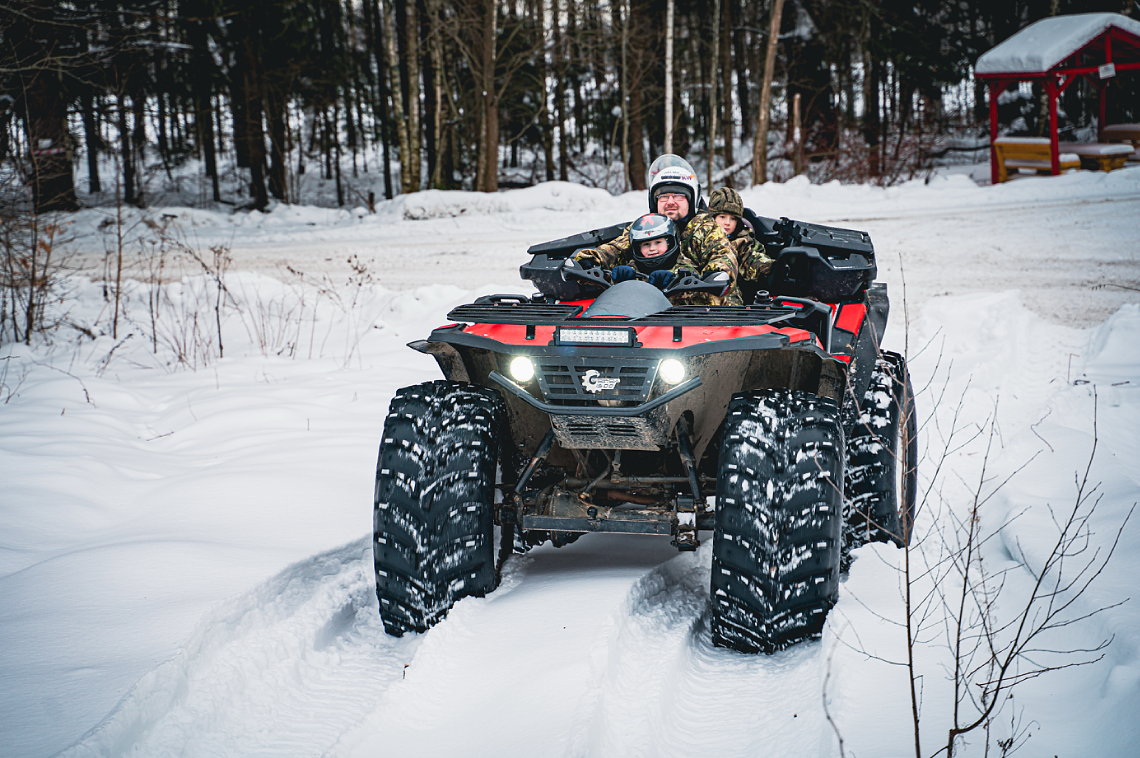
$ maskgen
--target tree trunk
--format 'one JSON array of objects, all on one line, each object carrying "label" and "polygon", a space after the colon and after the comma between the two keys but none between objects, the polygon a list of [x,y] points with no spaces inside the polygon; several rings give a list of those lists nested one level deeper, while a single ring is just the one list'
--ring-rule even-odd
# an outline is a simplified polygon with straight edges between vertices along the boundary
[{"label": "tree trunk", "polygon": [[738,0],[729,0],[729,6],[734,12],[725,18],[731,31],[733,52],[737,82],[737,96],[742,115],[741,130],[742,139],[747,139],[752,133],[752,122],[750,117],[749,74],[754,74],[754,70],[750,68],[751,57],[745,43],[742,19],[742,9]]},{"label": "tree trunk", "polygon": [[404,112],[407,118],[408,148],[407,154],[402,156],[402,162],[408,165],[408,186],[404,192],[414,192],[420,190],[421,180],[421,159],[419,37],[419,25],[416,0],[402,0],[396,3],[397,11],[397,27],[400,33],[400,52],[401,88],[404,98]]},{"label": "tree trunk", "polygon": [[389,11],[381,5],[387,21],[384,37],[384,42],[387,53],[388,71],[392,78],[390,89],[392,93],[393,118],[397,131],[400,153],[401,191],[406,194],[414,191],[408,157],[410,151],[408,128],[404,115],[401,93],[400,67],[397,53],[396,28],[393,11],[389,16]]},{"label": "tree trunk", "polygon": [[[131,97],[133,116],[131,139],[132,148],[138,170],[145,171],[146,161],[145,144],[146,146],[145,95],[136,80],[136,85],[131,93]],[[143,188],[140,182],[136,188],[134,203],[140,208],[145,207],[145,200]]]},{"label": "tree trunk", "polygon": [[265,141],[258,60],[253,40],[248,37],[241,54],[245,59],[243,70],[242,92],[246,116],[246,130],[244,136],[251,177],[250,193],[256,210],[263,211],[268,205],[268,196],[265,180]]},{"label": "tree trunk", "polygon": [[[548,78],[547,51],[545,23],[545,0],[535,0],[536,22],[540,39],[538,54],[539,78],[541,85],[541,95],[542,99],[539,109],[538,120],[543,146],[546,181],[554,181],[553,135],[549,114],[550,110],[547,98],[549,86]],[[561,81],[555,81],[555,88],[561,87]],[[555,23],[557,23],[557,15],[555,11]]]},{"label": "tree trunk", "polygon": [[717,94],[719,78],[718,72],[720,61],[720,38],[721,0],[714,0],[714,12],[712,26],[712,36],[713,46],[708,69],[709,99],[707,141],[708,178],[707,190],[711,192],[715,167],[718,106],[717,101]]},{"label": "tree trunk", "polygon": [[190,22],[187,27],[187,39],[192,49],[190,57],[191,63],[190,82],[196,142],[205,165],[205,175],[211,179],[213,202],[220,202],[220,191],[217,167],[217,150],[214,135],[211,74],[213,70],[213,61],[210,53],[207,35],[201,22]]},{"label": "tree trunk", "polygon": [[212,108],[209,95],[196,90],[194,95],[195,109],[195,128],[198,143],[202,150],[206,176],[210,178],[212,183],[212,192],[214,203],[220,201],[220,193],[219,180],[216,161],[216,150],[214,136]]},{"label": "tree trunk", "polygon": [[880,68],[878,63],[871,54],[868,48],[864,45],[863,54],[864,82],[864,93],[863,136],[868,149],[868,174],[872,179],[880,176],[879,138],[881,125],[880,120],[879,83]]},{"label": "tree trunk", "polygon": [[643,127],[641,87],[634,87],[630,94],[630,185],[632,190],[647,190],[646,181],[647,169],[643,144],[644,140]]},{"label": "tree trunk", "polygon": [[[723,97],[722,123],[724,145],[722,155],[726,169],[734,165],[734,122],[732,76],[731,17],[728,11],[732,4],[732,0],[728,0],[723,15],[721,47],[721,74],[719,78],[722,87]],[[732,175],[726,175],[723,185],[732,187]]]},{"label": "tree trunk", "polygon": [[334,100],[332,124],[329,132],[332,143],[333,165],[338,208],[346,204],[341,170],[341,148],[339,138],[339,124],[340,116],[339,98]]},{"label": "tree trunk", "polygon": [[232,119],[231,123],[235,161],[237,168],[249,168],[250,164],[248,149],[248,141],[246,137],[248,131],[247,122],[248,118],[247,111],[248,106],[245,88],[245,79],[246,57],[243,52],[239,51],[234,64],[230,72],[230,106]]},{"label": "tree trunk", "polygon": [[388,116],[388,91],[384,35],[385,17],[379,0],[368,0],[367,7],[371,7],[372,27],[372,36],[371,47],[377,70],[376,116],[378,120],[382,147],[384,155],[383,168],[385,198],[390,200],[393,196],[391,169],[391,146],[390,123]]},{"label": "tree trunk", "polygon": [[673,39],[674,25],[674,0],[667,0],[665,35],[666,46],[665,51],[665,130],[664,153],[672,153],[673,149],[674,107],[673,94],[674,43]]},{"label": "tree trunk", "polygon": [[95,108],[95,100],[92,88],[85,87],[81,96],[81,107],[82,107],[89,180],[89,193],[101,193],[101,185],[98,162],[98,157],[102,144],[99,134],[97,115]]},{"label": "tree trunk", "polygon": [[117,96],[117,106],[119,138],[122,169],[122,202],[132,205],[136,202],[135,193],[135,172],[127,112],[126,98],[121,90]]},{"label": "tree trunk", "polygon": [[496,10],[497,0],[483,0],[482,35],[480,75],[482,114],[482,127],[480,131],[480,150],[477,177],[477,191],[486,192],[496,192],[498,188],[498,157],[499,135],[498,100],[495,79],[496,26]]},{"label": "tree trunk", "polygon": [[793,158],[793,172],[795,176],[802,174],[804,169],[804,137],[802,125],[801,106],[801,93],[796,92],[793,99],[792,128]]},{"label": "tree trunk", "polygon": [[426,15],[426,37],[428,48],[428,73],[425,77],[425,85],[431,82],[428,102],[430,106],[430,130],[428,141],[429,187],[443,189],[440,154],[443,149],[443,72],[442,33],[439,0],[427,0]]},{"label": "tree trunk", "polygon": [[[573,71],[581,71],[586,63],[583,51],[584,46],[578,22],[578,8],[575,0],[566,0],[567,5],[569,60]],[[575,136],[578,142],[579,153],[584,153],[586,149],[586,122],[585,101],[582,78],[581,74],[575,73],[570,77],[570,85],[574,94],[573,108],[575,127]]]},{"label": "tree trunk", "polygon": [[25,115],[32,169],[33,206],[36,213],[52,211],[72,211],[78,208],[74,185],[71,151],[66,129],[67,101],[59,77],[50,71],[42,71],[33,76],[24,93]]},{"label": "tree trunk", "polygon": [[764,75],[761,87],[759,109],[753,151],[753,184],[764,184],[767,180],[767,141],[770,117],[770,97],[784,0],[773,0],[770,28],[764,70]]},{"label": "tree trunk", "polygon": [[269,85],[266,89],[267,118],[269,126],[270,158],[269,181],[269,192],[277,199],[283,202],[288,202],[287,181],[287,168],[288,134],[285,106],[285,93],[281,92],[277,86]]},{"label": "tree trunk", "polygon": [[552,0],[556,76],[555,89],[555,98],[559,152],[559,180],[568,182],[568,151],[565,125],[566,117],[565,96],[567,61],[568,54],[561,29],[559,7],[560,0]]}]

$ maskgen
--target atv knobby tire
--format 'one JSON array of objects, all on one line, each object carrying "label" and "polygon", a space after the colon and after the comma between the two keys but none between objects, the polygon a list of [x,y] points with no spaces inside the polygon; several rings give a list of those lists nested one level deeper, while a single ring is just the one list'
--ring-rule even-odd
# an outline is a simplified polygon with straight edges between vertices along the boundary
[{"label": "atv knobby tire", "polygon": [[909,543],[915,511],[917,438],[913,392],[905,359],[896,353],[884,352],[877,362],[868,388],[859,405],[857,418],[848,435],[845,491],[847,496],[845,550],[849,551],[868,542],[892,542],[901,547]]},{"label": "atv knobby tire", "polygon": [[374,557],[380,612],[386,632],[397,637],[408,631],[422,632],[439,622],[458,599],[467,596],[481,596],[494,589],[496,582],[493,510],[500,430],[504,414],[502,400],[495,390],[459,383],[437,381],[400,389],[390,404],[377,465],[374,519]]},{"label": "atv knobby tire", "polygon": [[834,401],[801,391],[766,390],[735,395],[728,407],[721,444],[717,491],[710,602],[710,621],[713,643],[741,651],[772,653],[800,640],[819,637],[826,614],[837,600],[842,529],[844,442],[839,410]]}]

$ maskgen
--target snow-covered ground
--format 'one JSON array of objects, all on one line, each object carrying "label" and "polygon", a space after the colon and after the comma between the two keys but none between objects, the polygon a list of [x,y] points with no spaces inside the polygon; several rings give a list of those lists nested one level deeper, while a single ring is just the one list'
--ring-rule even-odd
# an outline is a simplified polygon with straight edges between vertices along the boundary
[{"label": "snow-covered ground", "polygon": [[[113,339],[102,285],[74,277],[68,319],[97,333],[94,340],[64,326],[52,345],[6,345],[0,354],[0,753],[14,755],[326,755],[341,756],[914,755],[910,710],[899,576],[904,552],[880,544],[859,550],[822,639],[772,656],[746,656],[711,646],[705,618],[710,547],[681,556],[664,539],[591,535],[561,550],[546,546],[508,561],[503,585],[487,598],[463,600],[432,632],[395,639],[382,633],[371,573],[370,538],[373,467],[387,402],[398,387],[438,377],[434,361],[403,346],[441,322],[450,307],[484,293],[528,291],[516,274],[528,244],[636,217],[645,200],[556,183],[492,196],[427,192],[383,204],[376,215],[284,206],[264,215],[166,208],[126,214],[127,238],[155,240],[162,224],[197,252],[224,244],[233,260],[224,282],[235,304],[223,310],[221,360],[208,281],[183,247],[155,274],[156,244],[129,246],[126,317]],[[1140,492],[1140,168],[977,187],[962,176],[884,189],[793,182],[745,190],[746,203],[761,212],[870,230],[893,298],[887,346],[910,354],[921,425],[921,510],[911,564],[923,566],[944,556],[942,537],[982,492],[983,567],[1005,580],[996,618],[1012,620],[1055,537],[1052,518],[1070,510],[1096,440],[1089,485],[1100,485],[1089,538],[1103,557]],[[1091,648],[1111,638],[1099,662],[1026,681],[991,726],[991,751],[1020,724],[1029,736],[1025,754],[1130,756],[1140,738],[1140,608],[1130,598],[1140,566],[1140,522],[1127,524],[1108,568],[1068,612],[1073,617],[1109,609],[1044,637],[1037,649]],[[934,611],[916,651],[925,756],[944,745],[952,709],[943,610]],[[101,271],[108,211],[89,210],[71,219],[73,262]],[[1036,652],[1034,661],[1054,666],[1084,658]],[[968,755],[983,755],[985,735],[968,735]],[[922,597],[934,580],[920,575],[914,590]],[[154,281],[171,281],[156,301]]]}]

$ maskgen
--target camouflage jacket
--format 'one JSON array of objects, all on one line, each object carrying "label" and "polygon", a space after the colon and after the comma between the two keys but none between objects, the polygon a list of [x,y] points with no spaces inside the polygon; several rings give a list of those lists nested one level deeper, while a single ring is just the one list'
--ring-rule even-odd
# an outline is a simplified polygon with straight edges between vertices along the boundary
[{"label": "camouflage jacket", "polygon": [[695,293],[681,296],[681,301],[685,304],[716,305],[742,305],[742,299],[737,285],[738,263],[736,250],[710,213],[700,213],[689,222],[682,234],[682,252],[675,270],[685,268],[695,271],[700,278],[716,271],[726,271],[730,277],[729,289],[724,297]]},{"label": "camouflage jacket", "polygon": [[[727,271],[731,281],[725,298],[698,293],[678,296],[678,302],[684,304],[741,305],[742,301],[736,282],[738,265],[735,249],[710,214],[701,213],[689,221],[681,235],[681,252],[671,272],[675,273],[682,268],[696,272],[701,277],[716,271]],[[628,227],[618,238],[594,248],[579,250],[573,257],[586,267],[594,265],[609,269],[621,265],[634,265]]]},{"label": "camouflage jacket", "polygon": [[736,233],[730,240],[736,252],[739,270],[738,275],[740,279],[756,281],[766,279],[774,261],[766,253],[764,246],[757,241],[749,232]]}]

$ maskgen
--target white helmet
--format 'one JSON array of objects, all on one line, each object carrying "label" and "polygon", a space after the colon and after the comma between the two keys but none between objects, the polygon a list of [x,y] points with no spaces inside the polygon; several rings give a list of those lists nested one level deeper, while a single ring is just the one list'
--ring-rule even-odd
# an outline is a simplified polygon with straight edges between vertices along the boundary
[{"label": "white helmet", "polygon": [[650,211],[656,214],[657,210],[656,196],[667,191],[678,192],[687,196],[689,203],[689,213],[682,221],[687,221],[696,214],[700,198],[700,185],[695,171],[689,163],[675,154],[666,154],[657,158],[650,166],[647,179]]}]

